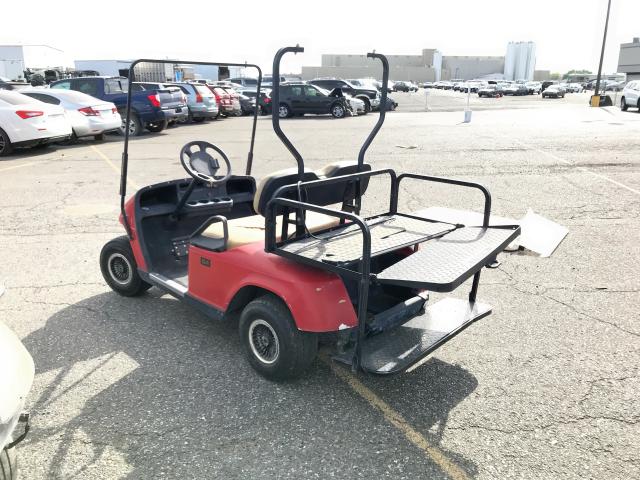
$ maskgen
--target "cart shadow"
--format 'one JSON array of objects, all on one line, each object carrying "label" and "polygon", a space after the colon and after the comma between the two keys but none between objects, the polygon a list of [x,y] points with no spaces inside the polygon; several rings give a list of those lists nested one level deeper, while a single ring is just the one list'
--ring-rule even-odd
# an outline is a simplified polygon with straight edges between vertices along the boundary
[{"label": "cart shadow", "polygon": [[[30,407],[35,416],[32,431],[25,448],[52,448],[47,478],[96,477],[103,467],[121,463],[129,478],[305,478],[310,471],[323,477],[396,478],[400,472],[392,470],[401,464],[404,472],[415,470],[414,478],[447,478],[435,463],[404,441],[379,413],[354,394],[324,363],[317,361],[307,376],[293,383],[271,383],[258,376],[243,358],[235,322],[214,322],[154,289],[141,298],[124,298],[112,293],[100,294],[65,308],[50,317],[44,326],[23,340],[34,359],[38,376],[47,380]],[[432,444],[439,444],[450,411],[476,389],[476,379],[463,368],[433,359],[412,373],[383,380],[367,377],[362,380],[400,411]],[[473,477],[478,470],[474,464],[460,455],[443,449],[443,453]]]}]

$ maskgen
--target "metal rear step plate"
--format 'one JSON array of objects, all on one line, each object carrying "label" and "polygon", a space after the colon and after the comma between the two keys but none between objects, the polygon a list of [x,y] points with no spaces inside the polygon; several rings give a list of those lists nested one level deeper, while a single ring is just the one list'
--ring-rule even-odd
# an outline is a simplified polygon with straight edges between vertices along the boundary
[{"label": "metal rear step plate", "polygon": [[[365,339],[362,346],[361,367],[368,372],[382,375],[395,374],[406,370],[421,360],[476,321],[488,315],[491,311],[491,307],[486,304],[451,298],[445,298],[426,308],[425,313],[396,328]],[[351,365],[354,352],[350,350],[346,352],[333,357],[337,361]]]},{"label": "metal rear step plate", "polygon": [[485,229],[480,227],[463,227],[438,238],[430,240],[422,244],[417,252],[394,264],[377,275],[377,279],[379,283],[391,284],[440,292],[449,292],[453,290],[492,260],[510,243],[521,233],[518,225],[489,227]]}]

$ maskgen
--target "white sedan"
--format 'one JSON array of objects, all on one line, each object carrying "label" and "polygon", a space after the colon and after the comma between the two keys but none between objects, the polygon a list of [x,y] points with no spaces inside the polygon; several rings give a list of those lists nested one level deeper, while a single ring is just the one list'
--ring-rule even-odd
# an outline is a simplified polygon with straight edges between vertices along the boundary
[{"label": "white sedan", "polygon": [[62,107],[45,103],[14,91],[0,90],[0,156],[8,155],[17,147],[25,147],[70,139],[72,132],[71,126]]},{"label": "white sedan", "polygon": [[36,88],[29,88],[19,91],[23,94],[49,104],[59,105],[65,109],[65,113],[72,127],[72,140],[82,137],[92,136],[97,140],[102,140],[104,133],[121,128],[122,119],[113,103],[104,101],[83,93],[71,90]]},{"label": "white sedan", "polygon": [[366,111],[365,104],[363,101],[355,97],[350,96],[346,96],[348,102],[351,108],[353,115],[363,115],[367,113]]}]

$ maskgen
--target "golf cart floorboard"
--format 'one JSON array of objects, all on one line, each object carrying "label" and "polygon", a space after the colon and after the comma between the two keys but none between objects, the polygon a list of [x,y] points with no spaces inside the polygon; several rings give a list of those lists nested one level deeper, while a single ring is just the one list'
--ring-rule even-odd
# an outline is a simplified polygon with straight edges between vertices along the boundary
[{"label": "golf cart floorboard", "polygon": [[[378,334],[365,339],[362,345],[361,368],[367,372],[382,375],[396,374],[406,370],[420,361],[476,321],[490,314],[492,308],[486,304],[451,298],[445,298],[426,308],[423,314],[413,318],[406,323],[393,329]],[[334,356],[334,360],[351,366],[354,354],[353,349]]]}]

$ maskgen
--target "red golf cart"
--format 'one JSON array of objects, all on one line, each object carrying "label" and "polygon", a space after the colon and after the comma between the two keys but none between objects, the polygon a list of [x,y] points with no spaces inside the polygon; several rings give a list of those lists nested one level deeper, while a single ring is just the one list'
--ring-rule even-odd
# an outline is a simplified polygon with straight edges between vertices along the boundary
[{"label": "red golf cart", "polygon": [[[230,161],[222,149],[205,141],[191,141],[180,151],[180,160],[189,177],[147,186],[125,201],[129,137],[125,131],[121,184],[121,221],[128,235],[107,242],[99,257],[104,278],[114,291],[127,296],[139,295],[154,285],[215,319],[227,319],[231,313],[240,312],[240,339],[250,364],[266,378],[283,379],[301,375],[316,357],[320,335],[334,344],[333,359],[374,374],[391,374],[406,370],[492,310],[490,306],[476,301],[481,269],[495,261],[498,254],[520,234],[519,226],[489,226],[491,196],[483,186],[471,182],[371,168],[364,156],[385,120],[385,109],[380,109],[379,119],[360,150],[357,161],[330,163],[317,171],[306,169],[302,158],[280,127],[278,114],[272,116],[273,129],[295,159],[298,167],[271,173],[257,182],[251,173],[257,115],[255,111],[245,175],[232,174]],[[436,221],[419,212],[400,211],[397,194],[404,179],[478,189],[485,195],[483,224],[469,225]],[[385,212],[370,216],[361,216],[362,204],[373,176],[388,179],[390,192]],[[427,292],[451,292],[473,276],[468,301],[448,297],[430,306]],[[273,64],[273,104],[279,106],[280,60],[287,52],[303,52],[301,47],[285,47],[276,53]],[[386,103],[389,66],[385,56],[373,52],[366,56],[383,62],[382,105]],[[134,66],[140,62],[194,64],[198,62],[146,59],[132,63],[128,81],[134,81]],[[259,93],[262,76],[258,66],[241,64],[257,68]]]}]

